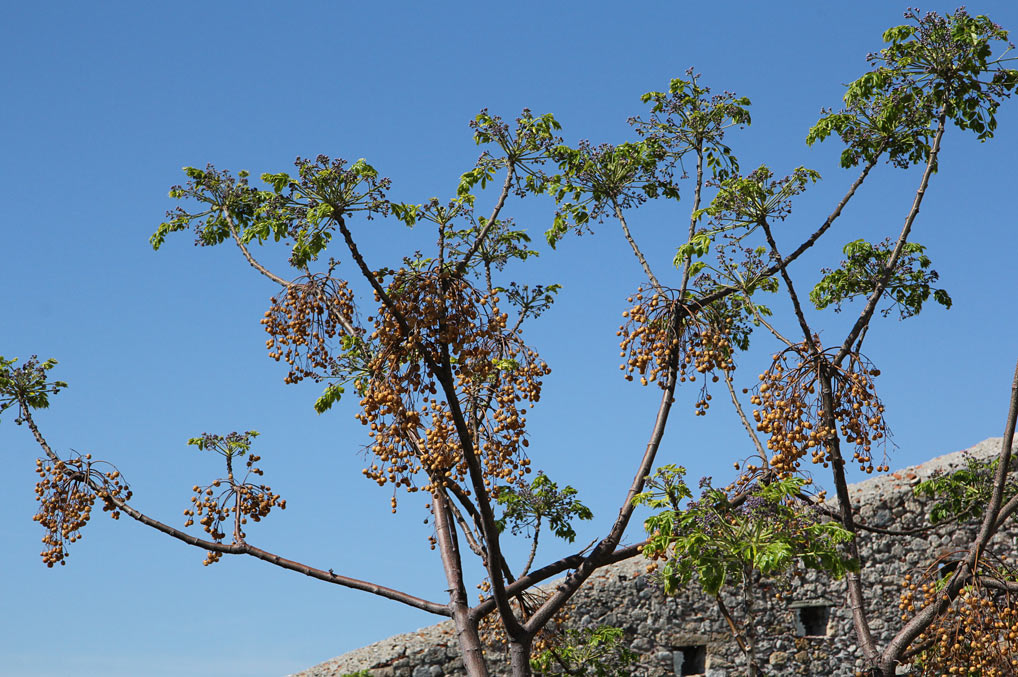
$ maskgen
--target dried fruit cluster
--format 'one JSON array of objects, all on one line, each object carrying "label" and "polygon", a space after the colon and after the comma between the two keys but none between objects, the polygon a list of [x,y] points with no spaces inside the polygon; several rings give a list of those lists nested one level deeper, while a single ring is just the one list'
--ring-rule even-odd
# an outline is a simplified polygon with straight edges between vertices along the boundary
[{"label": "dried fruit cluster", "polygon": [[284,360],[291,368],[284,381],[288,383],[296,383],[308,377],[318,381],[332,372],[333,358],[330,342],[342,329],[342,318],[351,319],[354,315],[354,298],[345,281],[326,274],[308,276],[288,286],[280,298],[273,297],[271,307],[261,322],[272,337],[266,343],[270,357],[277,361]]},{"label": "dried fruit cluster", "polygon": [[[248,453],[246,463],[247,474],[242,482],[234,478],[231,456],[227,456],[228,477],[224,479],[218,479],[205,486],[194,485],[191,501],[193,507],[184,511],[186,518],[185,527],[193,526],[196,517],[204,530],[214,541],[219,542],[226,537],[222,525],[233,517],[232,527],[234,542],[242,542],[246,535],[242,527],[250,520],[256,522],[267,516],[275,506],[285,510],[286,501],[272,491],[270,486],[248,482],[247,478],[252,475],[263,475],[262,471],[254,465],[261,457]],[[221,560],[222,553],[208,550],[204,565],[208,565]]]},{"label": "dried fruit cluster", "polygon": [[48,463],[37,458],[36,471],[41,477],[36,486],[36,497],[40,504],[39,510],[33,519],[41,524],[47,531],[42,540],[49,547],[40,554],[47,566],[52,567],[57,563],[64,565],[68,554],[67,544],[81,540],[80,530],[88,523],[96,497],[103,501],[103,510],[110,512],[115,520],[121,515],[113,500],[126,501],[131,498],[132,493],[117,469],[109,463],[93,460],[90,453],[75,458]]},{"label": "dried fruit cluster", "polygon": [[[370,450],[377,460],[362,472],[382,486],[388,482],[415,492],[414,476],[423,470],[428,476],[427,491],[434,483],[463,480],[467,473],[463,435],[479,457],[486,484],[520,481],[531,469],[522,449],[527,446],[525,405],[533,406],[540,398],[542,377],[551,372],[547,365],[507,327],[508,316],[498,310],[498,295],[481,293],[466,280],[433,270],[405,271],[396,272],[387,292],[392,307],[381,304],[369,339],[375,350],[367,369],[359,420],[370,428]],[[455,391],[455,402],[467,430],[458,430],[444,382]],[[444,372],[437,375],[429,362]]]},{"label": "dried fruit cluster", "polygon": [[[627,301],[634,305],[622,314],[626,321],[616,333],[622,338],[620,345],[620,356],[628,360],[619,367],[630,382],[637,373],[643,386],[655,380],[662,388],[666,387],[668,374],[677,352],[682,355],[676,364],[679,382],[696,381],[696,374],[712,374],[712,381],[718,381],[717,371],[731,372],[735,367],[730,336],[731,324],[728,320],[704,321],[689,312],[681,312],[682,306],[677,300],[659,291],[650,292],[641,287]],[[701,416],[709,406],[709,396],[704,395],[696,406]]]},{"label": "dried fruit cluster", "polygon": [[[965,588],[944,613],[938,616],[928,629],[917,638],[916,645],[928,647],[916,658],[915,667],[919,675],[981,675],[985,677],[1003,677],[1018,674],[1018,612],[1010,595],[973,585]],[[908,574],[903,582],[904,589],[899,606],[903,613],[902,620],[906,621],[917,611],[934,602],[938,595],[942,595],[944,581],[927,579],[916,581]]]},{"label": "dried fruit cluster", "polygon": [[883,414],[884,408],[876,395],[872,378],[880,373],[858,355],[849,355],[847,368],[832,368],[824,353],[815,358],[806,344],[797,344],[774,356],[768,371],[760,375],[760,382],[750,401],[761,408],[752,411],[758,430],[768,435],[767,448],[774,453],[770,464],[780,474],[789,475],[797,471],[802,458],[810,451],[812,462],[826,467],[832,460],[826,441],[833,437],[836,430],[824,422],[828,420],[822,403],[820,365],[825,363],[831,372],[833,406],[833,420],[846,442],[855,445],[853,456],[864,472],[887,470],[886,465],[873,466],[872,444],[887,438],[887,427]]},{"label": "dried fruit cluster", "polygon": [[[556,648],[563,644],[565,638],[564,627],[571,617],[575,605],[567,604],[537,633],[532,642],[532,655],[539,655],[547,650]],[[503,624],[497,612],[493,612],[482,618],[479,624],[479,636],[484,645],[496,651],[506,651],[508,646],[508,638]],[[547,600],[550,594],[539,589],[534,589],[510,600],[510,605],[518,620],[523,624]],[[490,591],[490,582],[484,581],[478,587],[484,592]],[[479,596],[483,602],[484,594]]]}]

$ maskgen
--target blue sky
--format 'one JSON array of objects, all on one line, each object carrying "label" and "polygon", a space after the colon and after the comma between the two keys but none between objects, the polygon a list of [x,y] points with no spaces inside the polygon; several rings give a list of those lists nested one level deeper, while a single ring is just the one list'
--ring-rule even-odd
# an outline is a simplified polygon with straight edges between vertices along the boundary
[{"label": "blue sky", "polygon": [[[184,443],[197,433],[257,429],[268,483],[288,500],[288,509],[250,530],[250,541],[294,559],[441,600],[445,584],[419,500],[407,500],[396,517],[388,512],[390,493],[361,478],[363,433],[348,406],[322,417],[312,411],[317,386],[284,387],[281,368],[266,358],[260,318],[274,289],[230,248],[195,249],[185,234],[153,253],[147,240],[172,203],[165,195],[185,165],[286,172],[298,154],[366,158],[393,181],[392,198],[416,202],[449,195],[478,155],[466,123],[483,107],[510,118],[524,107],[557,115],[567,140],[623,141],[632,137],[626,118],[645,112],[638,96],[695,67],[707,85],[751,97],[754,125],[729,137],[745,168],[765,163],[781,176],[800,164],[819,170],[825,179],[800,200],[782,232],[786,245],[816,227],[853,178],[837,166],[837,143],[808,150],[802,140],[822,107],[837,106],[845,83],[861,74],[884,29],[900,22],[905,3],[868,1],[851,3],[786,2],[644,3],[464,3],[228,2],[11,4],[0,24],[4,104],[0,108],[0,177],[7,199],[1,218],[0,355],[56,357],[59,377],[72,384],[38,420],[56,449],[86,451],[115,462],[132,484],[138,508],[180,526],[192,485],[215,478],[220,468]],[[0,499],[0,601],[0,673],[14,675],[283,675],[376,640],[439,620],[400,605],[236,557],[204,569],[202,553],[131,522],[97,514],[63,567],[48,571],[39,559],[41,528],[33,522],[36,450],[10,414],[0,421],[0,448],[7,477]],[[1002,108],[998,138],[983,145],[953,129],[916,228],[956,305],[900,323],[894,317],[876,322],[867,341],[897,444],[889,465],[903,467],[1001,433],[1015,357],[1013,163],[1018,147],[1018,101]],[[657,392],[621,380],[615,328],[640,272],[616,226],[607,222],[593,235],[569,239],[522,270],[525,278],[564,285],[558,304],[526,334],[553,369],[531,424],[533,465],[576,487],[597,518],[578,535],[583,544],[600,535],[621,501],[652,424]],[[895,234],[907,210],[919,175],[883,166],[823,245],[793,270],[804,286],[852,239]],[[729,477],[732,460],[747,455],[747,443],[730,409],[718,404],[705,419],[692,416],[692,393],[682,393],[659,460],[687,465],[691,476]],[[637,211],[630,223],[661,271],[673,257],[690,204]],[[370,262],[382,267],[433,241],[432,234],[379,220],[354,224]],[[546,201],[512,202],[508,211],[540,241],[554,210]],[[968,6],[1018,31],[1018,6],[1001,0]],[[751,385],[771,347],[764,336],[740,365],[739,384]],[[811,313],[833,343],[855,314]],[[573,550],[548,538],[544,561]],[[282,263],[278,252],[264,251],[266,263]],[[626,540],[641,538],[635,522]]]}]

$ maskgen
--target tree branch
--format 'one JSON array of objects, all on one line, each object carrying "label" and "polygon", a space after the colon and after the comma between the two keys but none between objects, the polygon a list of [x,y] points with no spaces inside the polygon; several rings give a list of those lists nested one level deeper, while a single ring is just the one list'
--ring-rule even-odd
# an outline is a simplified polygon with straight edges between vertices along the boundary
[{"label": "tree branch", "polygon": [[[697,212],[700,207],[704,180],[703,171],[703,140],[698,137],[695,147],[697,158],[696,177],[694,189],[694,198],[689,221],[687,237],[687,242],[692,240],[696,230]],[[683,262],[683,269],[679,295],[680,300],[684,302],[690,279],[690,273],[691,255],[687,255]]]},{"label": "tree branch", "polygon": [[911,643],[941,615],[972,577],[983,551],[996,531],[1000,521],[1001,505],[1018,419],[1018,365],[1017,363],[1011,389],[1011,399],[994,480],[993,491],[979,532],[942,595],[938,595],[932,603],[925,607],[904,625],[889,643],[881,655],[879,666],[886,672],[891,670]]},{"label": "tree branch", "polygon": [[661,284],[653,273],[645,257],[633,238],[627,224],[620,206],[613,202],[615,214],[620,223],[625,237],[649,280],[656,290],[660,292],[662,288]]},{"label": "tree branch", "polygon": [[[485,486],[479,461],[475,453],[467,424],[461,408],[449,365],[448,346],[443,344],[442,364],[438,362],[428,351],[421,351],[423,359],[442,387],[457,433],[473,491],[478,502],[478,512],[481,518],[482,533],[488,550],[487,568],[499,610],[509,636],[514,639],[524,630],[514,615],[505,595],[501,569],[502,557],[499,544],[499,536]],[[336,212],[333,216],[338,225],[350,252],[362,273],[396,321],[402,333],[409,338],[411,333],[407,322],[365,262],[341,214]]]},{"label": "tree branch", "polygon": [[[633,498],[642,491],[653,464],[667,425],[668,418],[674,399],[674,392],[677,381],[677,369],[678,351],[674,351],[669,363],[668,380],[664,389],[652,432],[639,467],[616,520],[608,534],[567,578],[557,590],[526,623],[527,630],[533,632],[545,625],[596,569],[603,565],[605,558],[614,552],[627,526],[635,508]],[[683,321],[678,311],[671,321],[677,324]]]},{"label": "tree branch", "polygon": [[[292,287],[294,283],[286,280],[274,274],[258,262],[251,254],[240,238],[233,219],[228,208],[222,206],[222,212],[226,220],[233,238],[235,242],[251,266],[267,278],[286,288]],[[334,313],[339,323],[349,336],[356,336],[357,332],[350,319],[344,315],[334,311]]]},{"label": "tree branch", "polygon": [[[526,575],[522,575],[506,587],[506,594],[511,597],[564,571],[578,567],[586,558],[584,550],[544,566]],[[647,541],[620,548],[603,560],[601,567],[631,558],[640,554]],[[471,610],[472,617],[481,618],[495,609],[495,600],[489,596]]]},{"label": "tree branch", "polygon": [[[791,301],[797,319],[804,336],[804,339],[814,356],[818,356],[820,351],[813,338],[813,333],[806,321],[799,299],[785,265],[780,268],[780,274],[784,282]],[[758,222],[762,227],[773,257],[777,262],[782,260],[769,224],[765,218],[761,218]]]},{"label": "tree branch", "polygon": [[448,607],[455,622],[463,660],[470,674],[484,677],[488,674],[483,657],[483,651],[478,635],[476,622],[471,616],[463,581],[462,565],[454,527],[451,523],[447,499],[441,487],[435,486],[432,492],[432,506],[436,524],[436,533],[446,575],[450,602]]},{"label": "tree branch", "polygon": [[[789,265],[817,242],[822,235],[830,228],[862,184],[871,170],[876,164],[883,150],[882,146],[880,150],[864,167],[860,174],[832,212],[816,231],[815,231],[795,250],[789,256],[761,271],[758,277],[765,278],[770,276]],[[697,300],[701,305],[706,306],[716,301],[726,297],[740,290],[737,286],[723,286]]]},{"label": "tree branch", "polygon": [[[221,542],[204,540],[148,516],[117,497],[107,495],[102,499],[120,511],[139,522],[189,545],[213,552],[249,555],[288,570],[294,571],[319,580],[366,592],[402,603],[440,616],[451,616],[449,609],[444,605],[433,602],[390,588],[362,580],[333,573],[331,570],[323,570],[288,559],[244,542],[225,544]],[[59,456],[53,452],[38,428],[27,405],[20,401],[20,417],[27,423],[37,442],[51,460],[60,461]],[[82,478],[94,492],[100,493],[105,488],[87,476]]]},{"label": "tree branch", "polygon": [[[824,411],[823,426],[835,432],[824,442],[830,459],[840,515],[840,521],[846,530],[855,535],[857,533],[845,471],[845,461],[841,453],[834,414],[835,407],[830,366],[825,361],[817,363],[818,377],[821,382],[821,403]],[[846,586],[854,625],[864,657],[871,663],[876,662],[879,656],[871,630],[866,612],[861,577],[857,571],[847,571],[846,576]],[[862,565],[857,539],[853,538],[846,545],[852,558]],[[821,360],[822,356],[817,355],[817,359]]]},{"label": "tree branch", "polygon": [[946,103],[938,114],[936,131],[928,159],[911,207],[904,225],[883,273],[855,324],[849,333],[832,363],[837,367],[850,351],[852,345],[868,325],[878,302],[891,278],[895,267],[906,243],[913,224],[917,216],[932,174],[936,167],[942,139],[946,128]]},{"label": "tree branch", "polygon": [[515,163],[507,158],[507,175],[498,199],[487,222],[478,235],[471,247],[456,266],[455,275],[460,276],[465,272],[470,260],[480,247],[490,231],[494,226],[498,216],[505,203],[511,188],[512,182],[515,177]]}]

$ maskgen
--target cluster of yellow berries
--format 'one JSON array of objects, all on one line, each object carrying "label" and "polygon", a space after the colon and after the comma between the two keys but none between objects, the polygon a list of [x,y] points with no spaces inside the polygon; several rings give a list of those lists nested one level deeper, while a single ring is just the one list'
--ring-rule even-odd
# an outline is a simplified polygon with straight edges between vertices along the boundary
[{"label": "cluster of yellow berries", "polygon": [[[223,530],[224,524],[233,517],[232,529],[235,543],[241,541],[246,535],[242,527],[250,520],[257,522],[268,515],[274,507],[285,509],[286,501],[272,491],[270,486],[254,484],[246,481],[237,481],[234,477],[231,458],[227,456],[228,476],[224,479],[218,479],[205,486],[194,485],[193,489],[194,495],[191,499],[192,508],[183,511],[186,518],[185,527],[192,526],[196,518],[206,533],[216,542],[221,542],[226,536]],[[263,475],[262,471],[254,465],[261,457],[249,453],[246,463],[247,475]],[[207,566],[220,560],[223,553],[209,550],[203,563]]]},{"label": "cluster of yellow berries", "polygon": [[112,499],[127,501],[133,494],[117,469],[108,463],[93,460],[90,453],[73,458],[49,463],[37,458],[36,471],[40,478],[34,491],[41,507],[33,518],[47,530],[42,540],[47,549],[40,553],[48,568],[58,563],[64,565],[68,554],[67,544],[81,540],[80,530],[87,524],[97,497],[103,502],[103,510],[110,512],[113,519],[119,519],[120,513]]},{"label": "cluster of yellow berries", "polygon": [[[714,382],[718,380],[717,371],[732,372],[735,368],[730,338],[731,324],[728,320],[706,321],[685,311],[678,301],[662,291],[647,291],[640,287],[635,294],[626,300],[633,306],[622,313],[625,323],[616,332],[622,339],[620,343],[620,356],[627,360],[620,368],[630,382],[638,375],[643,386],[655,381],[664,389],[669,372],[674,363],[679,382],[696,381],[697,374],[711,374]],[[705,390],[696,405],[697,415],[703,415],[709,407],[710,397]]]},{"label": "cluster of yellow berries", "polygon": [[271,298],[272,306],[261,321],[272,338],[266,341],[270,358],[287,362],[291,370],[283,380],[287,383],[296,383],[308,377],[317,381],[330,374],[333,359],[330,342],[342,328],[342,319],[349,321],[354,317],[354,298],[345,281],[326,275],[310,275],[291,284],[280,297]]},{"label": "cluster of yellow berries", "polygon": [[[464,481],[468,469],[463,453],[463,433],[481,461],[486,484],[521,481],[530,468],[522,448],[527,447],[525,409],[540,400],[542,377],[551,372],[547,365],[507,327],[508,315],[499,311],[497,295],[478,292],[468,281],[436,270],[402,271],[395,273],[387,291],[392,308],[382,303],[375,317],[367,318],[374,326],[369,338],[374,351],[363,380],[362,410],[356,417],[370,429],[370,450],[376,460],[361,472],[382,486],[388,483],[415,491],[414,476],[423,471],[427,476],[426,492],[435,484]],[[453,386],[458,414],[454,413],[439,377],[427,363],[448,364],[447,383]],[[469,429],[461,432],[455,424],[458,415]]]},{"label": "cluster of yellow berries", "polygon": [[[917,657],[913,666],[919,675],[981,675],[985,677],[1003,677],[1018,674],[1018,612],[1010,595],[977,585],[970,585],[965,588],[948,608],[915,640],[915,646],[927,646]],[[902,611],[902,620],[907,621],[918,611],[934,602],[938,595],[944,595],[942,585],[928,577],[917,582],[908,574],[903,583],[904,588],[899,606]]]},{"label": "cluster of yellow berries", "polygon": [[[760,408],[752,411],[758,430],[768,435],[767,447],[773,454],[770,465],[780,474],[789,475],[798,471],[801,459],[810,453],[812,462],[827,467],[832,459],[826,443],[837,432],[828,422],[821,395],[820,358],[813,357],[805,344],[797,344],[774,356],[768,371],[760,375],[760,382],[750,400]],[[886,465],[873,466],[872,445],[887,436],[884,408],[877,397],[872,379],[880,373],[857,355],[849,355],[847,367],[835,369],[826,363],[832,372],[833,421],[846,442],[855,445],[853,455],[862,470],[869,473],[888,470]]]}]

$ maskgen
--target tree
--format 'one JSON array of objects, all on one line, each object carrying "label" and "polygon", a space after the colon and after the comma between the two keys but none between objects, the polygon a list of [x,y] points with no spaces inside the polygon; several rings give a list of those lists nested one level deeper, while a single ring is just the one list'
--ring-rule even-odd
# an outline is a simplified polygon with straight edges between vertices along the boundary
[{"label": "tree", "polygon": [[[749,99],[728,93],[712,94],[694,73],[644,97],[651,114],[632,120],[637,138],[623,144],[563,144],[555,117],[524,111],[512,124],[484,111],[472,122],[475,139],[486,151],[461,178],[455,197],[413,204],[389,199],[389,182],[364,160],[351,163],[325,157],[298,160],[295,173],[262,174],[263,187],[253,187],[248,174],[188,167],[186,183],[170,192],[183,203],[151,237],[157,250],[171,233],[194,228],[199,245],[234,244],[253,268],[280,287],[263,321],[270,358],[286,364],[288,384],[310,379],[326,384],[314,407],[324,413],[343,396],[357,396],[372,458],[364,475],[403,492],[426,491],[449,592],[449,601],[436,602],[284,558],[249,543],[247,530],[286,502],[259,478],[253,432],[200,435],[191,444],[224,457],[225,475],[195,490],[186,526],[199,522],[204,538],[157,520],[135,508],[129,486],[116,469],[87,455],[63,458],[50,448],[32,415],[66,384],[49,378],[54,361],[0,364],[0,409],[14,408],[44,452],[39,489],[47,565],[62,563],[96,501],[116,518],[123,514],[206,552],[209,565],[227,554],[244,554],[338,585],[358,589],[453,619],[468,673],[486,675],[480,627],[489,614],[506,637],[513,674],[530,675],[534,643],[596,569],[639,553],[644,544],[621,546],[639,495],[670,511],[651,524],[650,553],[665,558],[705,538],[689,525],[704,510],[722,523],[747,504],[734,541],[714,552],[714,570],[665,570],[687,581],[694,572],[713,595],[734,574],[745,586],[793,562],[846,575],[861,648],[876,674],[891,674],[924,630],[931,628],[979,571],[980,557],[992,533],[1013,509],[1002,503],[1010,443],[1005,445],[979,539],[945,593],[915,613],[892,644],[879,651],[870,635],[851,534],[858,533],[845,480],[846,449],[867,472],[887,468],[878,451],[886,438],[884,412],[873,383],[879,372],[860,350],[878,305],[887,301],[904,317],[917,314],[928,299],[950,305],[921,246],[909,238],[937,163],[948,122],[985,140],[993,136],[997,106],[1018,86],[1018,77],[992,50],[1007,34],[987,19],[959,12],[945,17],[910,15],[911,24],[889,30],[871,71],[849,86],[842,111],[827,113],[808,134],[808,144],[837,136],[846,144],[840,164],[860,172],[828,217],[793,248],[777,244],[794,199],[820,178],[818,172],[800,167],[781,179],[764,165],[744,175],[725,134],[750,122]],[[618,514],[594,547],[531,570],[533,555],[518,575],[502,555],[502,528],[531,529],[535,549],[542,524],[569,539],[569,519],[590,517],[571,492],[542,477],[528,483],[527,405],[537,404],[548,367],[523,339],[522,328],[552,306],[558,284],[527,286],[512,274],[534,255],[528,235],[503,213],[512,198],[550,195],[558,208],[546,237],[553,248],[569,235],[616,221],[647,280],[632,296],[620,330],[624,377],[662,388],[650,436]],[[850,242],[843,265],[826,272],[809,297],[820,309],[864,299],[859,317],[843,341],[825,349],[800,302],[789,267],[829,231],[875,167],[885,160],[897,167],[924,166],[912,206],[894,243]],[[661,498],[646,495],[678,385],[700,381],[699,414],[711,407],[706,378],[727,388],[759,455],[730,486],[694,507],[677,471],[663,479]],[[839,504],[838,528],[814,523],[773,531],[762,558],[731,557],[762,521],[787,512],[812,499],[796,481],[806,456],[830,469]],[[682,186],[692,197],[687,236],[678,244],[674,273],[654,272],[626,218],[649,200],[677,200]],[[436,245],[426,254],[400,252],[383,265],[367,261],[357,244],[355,219],[393,218],[435,231]],[[760,326],[782,345],[749,398],[758,410],[747,416],[733,381],[736,357]],[[471,606],[464,585],[464,544],[480,558],[491,593]],[[759,295],[784,291],[802,339],[788,339]],[[252,254],[253,244],[288,245],[290,273],[272,272]],[[568,570],[565,581],[542,597],[526,595],[536,585]],[[487,216],[474,212],[486,189],[495,193]],[[370,287],[371,296],[358,298],[350,281],[357,276]],[[567,643],[562,655],[591,655]],[[751,620],[745,646],[753,666]]]}]

